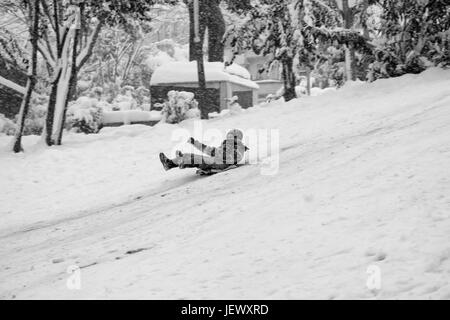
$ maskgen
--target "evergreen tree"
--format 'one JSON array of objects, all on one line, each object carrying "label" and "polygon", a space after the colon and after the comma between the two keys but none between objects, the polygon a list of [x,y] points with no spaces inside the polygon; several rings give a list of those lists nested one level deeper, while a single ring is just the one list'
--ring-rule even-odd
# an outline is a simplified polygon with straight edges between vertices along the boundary
[{"label": "evergreen tree", "polygon": [[428,0],[412,1],[402,0],[398,1],[378,0],[376,3],[382,8],[381,19],[378,29],[380,36],[377,40],[377,46],[375,56],[375,60],[370,69],[370,80],[387,77],[397,76],[407,73],[418,73],[431,66],[450,66],[450,3],[445,0]]},{"label": "evergreen tree", "polygon": [[226,37],[231,40],[231,44],[234,54],[239,54],[252,49],[256,54],[260,54],[270,57],[270,62],[276,60],[280,62],[282,66],[282,74],[284,86],[284,97],[287,102],[296,97],[295,91],[296,81],[294,71],[294,58],[298,50],[299,41],[298,40],[297,26],[295,21],[292,1],[274,0],[261,0],[259,3],[249,10],[245,22],[240,26],[233,26],[228,31]]}]

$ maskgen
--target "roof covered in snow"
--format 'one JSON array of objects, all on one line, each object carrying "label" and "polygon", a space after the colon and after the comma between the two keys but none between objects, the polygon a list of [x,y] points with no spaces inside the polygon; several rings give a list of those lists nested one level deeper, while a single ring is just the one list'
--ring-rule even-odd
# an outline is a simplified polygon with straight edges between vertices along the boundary
[{"label": "roof covered in snow", "polygon": [[[191,62],[169,62],[156,69],[152,76],[150,85],[153,85],[198,82],[197,65],[196,60]],[[222,62],[205,62],[205,77],[207,82],[217,82],[226,81],[255,89],[259,88],[258,84],[251,80],[249,72],[242,66],[235,64],[225,67]]]}]

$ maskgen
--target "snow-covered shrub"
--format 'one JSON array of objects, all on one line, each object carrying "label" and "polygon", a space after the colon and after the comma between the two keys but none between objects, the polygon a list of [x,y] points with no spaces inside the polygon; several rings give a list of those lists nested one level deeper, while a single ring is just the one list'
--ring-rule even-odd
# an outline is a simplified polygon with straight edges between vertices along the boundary
[{"label": "snow-covered shrub", "polygon": [[150,90],[149,90],[146,88],[141,86],[136,89],[134,96],[138,104],[143,108],[142,105],[149,104],[150,102]]},{"label": "snow-covered shrub", "polygon": [[83,77],[77,81],[77,92],[83,94],[83,95],[88,93],[89,92],[92,85],[92,81],[86,80],[88,79],[83,79]]},{"label": "snow-covered shrub", "polygon": [[280,97],[274,94],[268,94],[265,99],[265,103],[269,103],[276,100],[280,98]]},{"label": "snow-covered shrub", "polygon": [[124,86],[121,90],[120,94],[116,96],[113,102],[112,101],[113,106],[113,110],[122,111],[131,110],[135,110],[137,107],[137,102],[135,98],[133,96],[135,89],[131,86]]},{"label": "snow-covered shrub", "polygon": [[97,133],[100,129],[102,118],[103,110],[98,100],[94,98],[84,97],[80,97],[77,101],[73,102],[69,107],[67,111],[67,119],[66,121],[68,129],[73,129],[77,132],[82,132],[86,134]]},{"label": "snow-covered shrub", "polygon": [[[23,135],[40,135],[43,130],[46,118],[47,109],[48,101],[48,97],[44,96],[36,95],[31,98],[30,105],[24,125]],[[14,134],[15,129],[17,123],[19,119],[18,113],[13,121],[7,118],[2,114],[0,114],[0,133],[10,135]]]},{"label": "snow-covered shrub", "polygon": [[367,78],[370,82],[382,78],[386,78],[400,76],[407,73],[419,73],[423,71],[428,67],[432,65],[425,58],[418,55],[411,51],[407,57],[403,58],[397,50],[396,48],[390,47],[375,50],[375,59],[368,67],[368,73]]},{"label": "snow-covered shrub", "polygon": [[295,87],[295,89],[297,97],[299,97],[306,96],[307,94],[307,89],[306,87],[302,85],[299,85]]},{"label": "snow-covered shrub", "polygon": [[209,119],[222,118],[226,117],[230,115],[230,111],[229,109],[225,109],[220,112],[221,113],[215,112],[217,111],[208,114],[208,117]]},{"label": "snow-covered shrub", "polygon": [[29,111],[25,120],[24,131],[23,135],[40,135],[43,130],[46,118],[47,110],[47,105],[41,104],[37,104],[35,105],[31,105]]},{"label": "snow-covered shrub", "polygon": [[164,107],[164,103],[154,103],[151,109],[151,110],[162,111],[162,110]]},{"label": "snow-covered shrub", "polygon": [[162,110],[163,118],[167,123],[178,123],[186,119],[193,118],[200,118],[200,111],[198,108],[198,102],[194,98],[194,94],[190,92],[180,91],[175,91],[173,90],[168,93],[168,101],[164,102]]},{"label": "snow-covered shrub", "polygon": [[228,107],[230,114],[237,114],[241,113],[243,109],[241,105],[238,102],[238,98],[237,96],[233,96],[228,103]]},{"label": "snow-covered shrub", "polygon": [[113,110],[113,105],[104,100],[101,100],[97,102],[97,107],[98,107],[104,112],[114,111]]},{"label": "snow-covered shrub", "polygon": [[[49,97],[45,96],[36,95],[31,98],[30,105],[25,121],[23,135],[40,135],[43,130],[46,118],[48,103],[48,98]],[[15,119],[16,124],[18,121],[18,114]]]},{"label": "snow-covered shrub", "polygon": [[102,87],[98,86],[97,87],[93,87],[89,92],[89,94],[88,96],[92,98],[97,98],[95,99],[101,100],[102,96],[104,91]]},{"label": "snow-covered shrub", "polygon": [[11,120],[7,118],[2,114],[0,114],[0,134],[13,135],[15,131],[16,126],[14,122]]}]

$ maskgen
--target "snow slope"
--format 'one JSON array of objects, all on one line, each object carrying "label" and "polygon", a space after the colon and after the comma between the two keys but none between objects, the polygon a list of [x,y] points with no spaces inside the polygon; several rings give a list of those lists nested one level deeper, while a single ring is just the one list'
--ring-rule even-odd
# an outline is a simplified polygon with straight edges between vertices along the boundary
[{"label": "snow slope", "polygon": [[[374,299],[421,298],[450,299],[450,70],[431,69],[419,75],[407,75],[396,79],[380,80],[371,84],[351,84],[340,90],[279,105],[253,108],[243,114],[203,122],[204,128],[215,128],[224,133],[228,128],[256,129],[269,128],[278,129],[280,136],[280,167],[276,175],[261,175],[261,164],[250,165],[209,177],[198,177],[190,170],[163,172],[157,158],[158,151],[173,152],[177,142],[170,140],[175,129],[186,129],[193,133],[194,121],[187,121],[177,126],[161,124],[154,127],[132,126],[109,128],[98,135],[68,135],[64,146],[47,149],[35,144],[39,138],[25,138],[26,154],[0,153],[0,298],[213,298],[267,298]],[[66,285],[68,267],[73,265],[81,267],[81,290],[69,290]],[[374,269],[379,271],[380,289],[366,286]],[[9,140],[0,136],[0,145],[6,145]],[[256,145],[249,143],[252,150],[258,149]]]}]

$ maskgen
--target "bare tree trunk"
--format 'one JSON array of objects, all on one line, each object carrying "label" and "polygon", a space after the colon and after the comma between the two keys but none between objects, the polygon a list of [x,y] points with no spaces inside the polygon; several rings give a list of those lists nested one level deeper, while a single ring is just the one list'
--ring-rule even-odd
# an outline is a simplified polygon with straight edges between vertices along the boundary
[{"label": "bare tree trunk", "polygon": [[196,61],[200,55],[203,55],[203,46],[206,30],[208,27],[208,61],[213,62],[223,62],[224,58],[224,44],[221,42],[226,29],[225,22],[218,0],[199,0],[200,16],[200,22],[199,35],[202,46],[197,46],[194,40],[195,36],[193,3],[189,2],[188,5],[190,18],[189,61]]},{"label": "bare tree trunk", "polygon": [[74,96],[76,92],[77,76],[77,52],[79,36],[80,32],[78,28],[75,31],[73,42],[72,55],[71,69],[68,89],[67,91],[66,98],[64,103],[64,107],[61,121],[62,122],[58,132],[57,130],[57,136],[56,145],[62,145],[62,137],[63,129],[65,125],[65,122],[68,105],[69,100]]},{"label": "bare tree trunk", "polygon": [[[207,22],[205,18],[205,13],[203,9],[203,0],[196,0],[199,1],[199,23],[198,30],[196,30],[195,23],[194,0],[193,0],[188,3],[190,22],[190,26],[189,49],[189,61],[198,61],[199,56],[203,56],[203,44],[206,30]],[[196,35],[196,31],[198,31],[198,36],[200,40],[201,46],[195,41]]]},{"label": "bare tree trunk", "polygon": [[29,109],[30,102],[34,88],[36,84],[37,62],[38,41],[39,37],[39,1],[33,1],[29,4],[30,8],[30,15],[33,19],[33,25],[31,31],[31,55],[30,64],[28,67],[28,79],[26,88],[26,92],[20,109],[19,116],[18,126],[16,132],[14,136],[13,145],[13,151],[16,153],[23,151],[21,143],[25,122],[26,117]]},{"label": "bare tree trunk", "polygon": [[206,18],[206,12],[201,10],[203,9],[201,0],[194,0],[189,3],[190,21],[190,61],[194,58],[197,63],[198,89],[196,96],[201,114],[201,119],[208,119],[208,113],[206,97],[206,84],[204,64],[203,47]]},{"label": "bare tree trunk", "polygon": [[55,28],[56,38],[57,52],[57,56],[55,62],[56,63],[55,74],[53,78],[52,84],[47,111],[44,134],[45,136],[45,142],[48,146],[52,146],[54,143],[52,136],[54,121],[54,116],[56,107],[58,88],[60,80],[62,73],[62,69],[60,64],[61,60],[62,53],[64,41],[67,36],[67,32],[64,33],[63,39],[61,39],[60,26],[61,6],[59,6],[57,0],[53,0],[53,17]]},{"label": "bare tree trunk", "polygon": [[219,5],[219,1],[215,0],[209,5],[208,15],[209,19],[208,26],[208,61],[213,62],[224,62],[224,45],[222,41],[225,33],[226,27],[225,21]]},{"label": "bare tree trunk", "polygon": [[349,45],[345,45],[345,67],[346,81],[351,81],[355,80],[354,69],[354,56],[355,58],[354,50],[351,44],[347,44]]},{"label": "bare tree trunk", "polygon": [[311,71],[309,67],[306,67],[307,86],[307,96],[310,96],[311,94]]},{"label": "bare tree trunk", "polygon": [[71,78],[71,68],[67,68],[67,69],[63,71],[63,75],[60,79],[58,86],[58,90],[57,94],[55,114],[54,116],[53,125],[52,140],[54,144],[57,144],[58,138],[61,130],[61,126],[63,121],[65,110],[64,110],[67,102],[67,98],[69,90]]},{"label": "bare tree trunk", "polygon": [[283,96],[286,102],[296,98],[295,83],[295,76],[293,72],[293,58],[285,58],[282,62],[282,70],[284,86],[284,92]]},{"label": "bare tree trunk", "polygon": [[[355,74],[354,69],[355,63],[354,58],[355,60],[355,54],[354,49],[352,44],[346,44],[344,49],[345,51],[345,67],[346,81],[351,81],[355,80]],[[351,8],[350,9],[348,0],[343,0],[342,5],[343,3],[343,9],[342,11],[344,23],[344,28],[350,30],[352,29],[353,25],[353,16]]]},{"label": "bare tree trunk", "polygon": [[363,26],[363,34],[364,38],[368,41],[370,40],[370,35],[369,30],[367,26],[367,12],[369,5],[369,4],[368,0],[363,0],[363,4],[364,18],[366,21],[364,21]]},{"label": "bare tree trunk", "polygon": [[61,75],[61,70],[58,70],[58,73],[52,83],[52,86],[49,98],[49,102],[47,110],[46,122],[45,127],[45,141],[48,147],[53,145],[52,137],[54,117],[55,110],[57,97],[58,87]]}]

